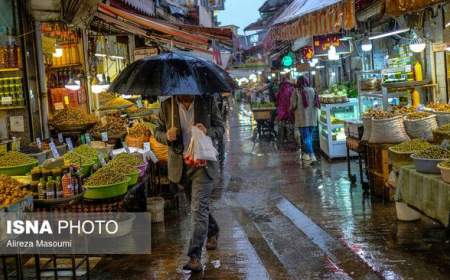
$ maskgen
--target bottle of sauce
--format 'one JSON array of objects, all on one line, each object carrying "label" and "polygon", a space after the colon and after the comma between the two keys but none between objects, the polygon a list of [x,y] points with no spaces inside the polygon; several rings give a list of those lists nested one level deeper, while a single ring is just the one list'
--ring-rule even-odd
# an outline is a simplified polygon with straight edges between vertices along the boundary
[{"label": "bottle of sauce", "polygon": [[61,178],[58,176],[57,178],[56,176],[55,182],[56,194],[56,198],[58,198],[59,199],[64,197],[64,194],[61,182]]},{"label": "bottle of sauce", "polygon": [[44,178],[41,177],[41,178],[38,184],[38,198],[41,199],[46,199],[46,183],[44,179]]},{"label": "bottle of sauce", "polygon": [[55,189],[55,185],[52,176],[49,176],[47,182],[46,187],[47,199],[53,199],[55,198],[55,194],[56,190]]},{"label": "bottle of sauce", "polygon": [[63,191],[63,196],[66,198],[73,196],[73,192],[71,184],[71,180],[69,172],[66,170],[65,169],[61,182],[62,187]]}]

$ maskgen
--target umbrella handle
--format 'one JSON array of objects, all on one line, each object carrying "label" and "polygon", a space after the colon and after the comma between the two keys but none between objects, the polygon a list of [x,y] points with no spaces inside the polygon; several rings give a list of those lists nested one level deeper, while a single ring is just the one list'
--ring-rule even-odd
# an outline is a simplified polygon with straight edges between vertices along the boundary
[{"label": "umbrella handle", "polygon": [[172,96],[171,101],[171,126],[172,124],[171,128],[174,128],[174,98],[176,97]]}]

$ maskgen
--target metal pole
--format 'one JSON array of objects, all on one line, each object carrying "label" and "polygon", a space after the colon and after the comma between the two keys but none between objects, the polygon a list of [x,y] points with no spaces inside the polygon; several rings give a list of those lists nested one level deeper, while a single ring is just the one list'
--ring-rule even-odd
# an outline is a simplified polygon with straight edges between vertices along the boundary
[{"label": "metal pole", "polygon": [[81,28],[81,32],[82,40],[81,39],[82,44],[83,62],[84,67],[83,67],[86,79],[87,87],[86,85],[88,97],[88,108],[91,113],[95,110],[91,83],[92,78],[91,77],[89,65],[88,50],[88,34],[86,28],[82,27],[84,28]]},{"label": "metal pole", "polygon": [[36,51],[37,67],[38,71],[40,95],[39,102],[40,103],[41,125],[44,139],[49,137],[48,120],[49,111],[48,102],[48,95],[46,82],[44,61],[43,60],[43,53],[41,37],[41,33],[40,22],[36,20],[35,25],[35,29]]}]

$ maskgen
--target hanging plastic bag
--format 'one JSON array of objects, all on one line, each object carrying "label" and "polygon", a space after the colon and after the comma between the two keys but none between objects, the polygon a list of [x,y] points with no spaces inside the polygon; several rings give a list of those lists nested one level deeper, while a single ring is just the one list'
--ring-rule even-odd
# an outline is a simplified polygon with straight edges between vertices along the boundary
[{"label": "hanging plastic bag", "polygon": [[186,153],[184,157],[184,160],[187,165],[192,166],[198,167],[205,166],[207,161],[217,161],[217,157],[218,153],[214,146],[211,138],[203,133],[199,128],[193,126],[191,130],[191,139],[190,144]]}]

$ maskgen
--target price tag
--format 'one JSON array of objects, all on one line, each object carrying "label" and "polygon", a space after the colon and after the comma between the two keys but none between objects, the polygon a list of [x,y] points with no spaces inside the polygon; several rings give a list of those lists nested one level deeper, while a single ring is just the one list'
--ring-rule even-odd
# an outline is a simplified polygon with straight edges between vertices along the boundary
[{"label": "price tag", "polygon": [[143,107],[142,100],[141,99],[137,99],[136,104],[138,108],[142,108]]},{"label": "price tag", "polygon": [[108,140],[108,133],[106,132],[102,132],[101,134],[101,138],[103,142],[107,142]]},{"label": "price tag", "polygon": [[149,149],[148,154],[153,163],[155,163],[155,164],[159,161],[155,154],[150,150]]},{"label": "price tag", "polygon": [[63,134],[62,133],[58,133],[58,141],[61,145],[64,141]]},{"label": "price tag", "polygon": [[449,145],[449,141],[450,140],[446,139],[442,141],[441,146],[442,148],[447,149],[448,149]]},{"label": "price tag", "polygon": [[144,151],[146,151],[146,152],[151,150],[150,145],[150,143],[148,142],[144,142],[143,147],[144,147]]},{"label": "price tag", "polygon": [[73,148],[73,144],[71,138],[67,137],[66,139],[66,143],[68,147],[69,150],[73,150],[74,146]]},{"label": "price tag", "polygon": [[90,144],[91,142],[90,134],[89,133],[85,133],[85,138],[86,144]]},{"label": "price tag", "polygon": [[42,143],[40,138],[36,138],[36,140],[35,141],[39,149],[43,148],[42,147]]},{"label": "price tag", "polygon": [[10,96],[6,96],[8,97],[2,97],[1,100],[1,104],[4,105],[11,105],[12,103],[12,97]]},{"label": "price tag", "polygon": [[102,167],[106,165],[106,161],[104,157],[104,154],[98,153],[97,154],[100,161],[100,163]]},{"label": "price tag", "polygon": [[58,103],[54,103],[54,106],[55,110],[63,110],[64,108],[64,104],[61,102],[56,102]]},{"label": "price tag", "polygon": [[50,148],[54,158],[58,158],[60,156],[55,144],[53,143],[55,142],[51,142],[49,145]]},{"label": "price tag", "polygon": [[422,132],[421,138],[425,140],[429,139],[428,138],[428,136],[427,132],[423,131],[425,132]]},{"label": "price tag", "polygon": [[69,97],[68,96],[64,96],[64,103],[65,105],[69,105]]}]

